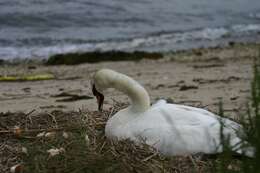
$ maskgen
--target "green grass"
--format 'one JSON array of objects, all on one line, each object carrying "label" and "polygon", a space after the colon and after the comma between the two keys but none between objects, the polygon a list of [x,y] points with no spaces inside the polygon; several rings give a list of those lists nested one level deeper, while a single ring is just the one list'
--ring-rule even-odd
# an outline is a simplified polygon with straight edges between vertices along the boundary
[{"label": "green grass", "polygon": [[[236,162],[233,156],[232,158],[232,152],[230,148],[225,144],[226,140],[222,138],[222,143],[224,147],[223,152],[217,157],[219,158],[215,160],[213,172],[224,173],[256,173],[260,172],[260,114],[259,110],[260,96],[260,56],[255,60],[254,67],[254,76],[251,85],[251,99],[248,105],[248,109],[247,114],[241,117],[240,123],[243,124],[245,132],[245,136],[244,140],[249,142],[251,146],[255,148],[255,158],[240,157]],[[221,102],[220,104],[220,115],[224,114]],[[235,169],[229,169],[233,167]]]}]

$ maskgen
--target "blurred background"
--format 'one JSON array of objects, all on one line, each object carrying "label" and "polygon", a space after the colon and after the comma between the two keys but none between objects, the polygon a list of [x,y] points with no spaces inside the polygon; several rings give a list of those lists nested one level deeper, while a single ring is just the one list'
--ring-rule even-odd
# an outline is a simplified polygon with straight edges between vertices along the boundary
[{"label": "blurred background", "polygon": [[209,0],[162,0],[158,1],[150,0],[101,0],[97,1],[91,0],[76,0],[72,1],[64,0],[29,0],[25,1],[17,0],[1,0],[0,5],[0,56],[2,59],[25,58],[46,58],[51,55],[59,53],[115,50],[131,51],[135,50],[154,51],[172,51],[182,49],[213,46],[225,44],[231,41],[246,42],[256,42],[260,40],[260,0],[219,0],[215,1]]}]

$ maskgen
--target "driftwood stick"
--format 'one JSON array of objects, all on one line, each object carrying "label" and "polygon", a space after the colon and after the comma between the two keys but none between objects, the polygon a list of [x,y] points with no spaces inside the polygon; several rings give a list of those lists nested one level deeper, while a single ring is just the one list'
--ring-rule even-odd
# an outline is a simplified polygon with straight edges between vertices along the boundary
[{"label": "driftwood stick", "polygon": [[[64,127],[62,128],[58,128],[42,129],[32,129],[26,130],[20,129],[22,133],[28,133],[43,132],[51,132],[56,131],[69,130],[67,129],[74,130],[79,128],[74,128]],[[9,130],[0,130],[0,135],[3,134],[15,133],[15,130],[17,129],[11,129]]]}]

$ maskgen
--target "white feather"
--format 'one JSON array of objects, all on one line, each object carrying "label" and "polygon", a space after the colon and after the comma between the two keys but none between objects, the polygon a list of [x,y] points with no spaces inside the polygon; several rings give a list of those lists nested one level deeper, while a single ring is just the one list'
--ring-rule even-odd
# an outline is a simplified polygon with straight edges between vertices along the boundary
[{"label": "white feather", "polygon": [[222,144],[220,140],[221,132],[221,121],[223,124],[223,132],[224,138],[229,138],[230,146],[236,146],[236,152],[241,154],[242,153],[252,157],[254,154],[254,148],[249,147],[244,150],[240,149],[242,140],[238,136],[238,131],[243,131],[242,126],[235,122],[218,116],[206,110],[189,106],[174,104],[169,104],[164,100],[159,100],[158,102],[151,106],[148,94],[143,87],[131,78],[127,76],[108,69],[104,69],[97,72],[94,77],[95,84],[100,92],[107,88],[114,88],[123,92],[130,97],[132,103],[128,108],[121,110],[108,120],[105,130],[105,133],[108,138],[116,140],[129,139],[139,143],[146,142],[147,144],[152,146],[165,155],[179,155],[201,153],[217,153],[222,151]]}]

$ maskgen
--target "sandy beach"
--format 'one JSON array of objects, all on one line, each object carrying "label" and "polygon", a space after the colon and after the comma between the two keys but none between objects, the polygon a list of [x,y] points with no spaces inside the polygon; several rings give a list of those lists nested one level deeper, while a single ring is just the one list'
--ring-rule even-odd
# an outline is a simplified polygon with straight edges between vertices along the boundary
[{"label": "sandy beach", "polygon": [[[105,92],[105,103],[103,112],[98,112],[96,101],[91,92],[91,78],[96,71],[102,68],[109,68],[123,73],[130,76],[142,84],[147,89],[153,103],[161,97],[171,102],[200,107],[218,113],[220,100],[223,104],[224,115],[238,122],[241,115],[246,115],[247,105],[251,96],[251,83],[253,76],[253,69],[254,59],[259,56],[259,44],[235,44],[227,47],[217,48],[198,49],[173,53],[165,53],[163,58],[156,60],[127,61],[113,62],[87,63],[79,65],[66,65],[48,66],[34,62],[0,66],[0,80],[6,77],[20,77],[44,74],[51,74],[55,78],[50,80],[26,81],[0,81],[0,113],[1,117],[0,128],[1,141],[0,146],[0,172],[7,172],[15,165],[24,166],[24,172],[36,172],[60,170],[60,172],[70,172],[81,167],[87,170],[97,170],[103,172],[109,170],[118,172],[138,170],[142,172],[190,172],[192,170],[198,172],[209,172],[216,167],[222,156],[209,157],[195,156],[186,156],[166,157],[160,156],[158,152],[146,146],[137,146],[127,140],[120,141],[119,143],[108,140],[104,135],[104,131],[107,118],[122,108],[124,104],[129,104],[129,100],[123,93],[110,89]],[[241,166],[241,160],[231,157],[232,162],[228,163],[227,168],[234,170]],[[49,149],[55,147],[61,147],[62,151],[58,156],[52,157],[48,154]],[[54,135],[47,139],[47,134]],[[45,137],[38,137],[43,133]]]},{"label": "sandy beach", "polygon": [[[91,91],[91,77],[97,69],[105,68],[109,68],[123,73],[132,77],[143,85],[148,91],[153,102],[160,98],[168,99],[176,103],[204,107],[212,111],[217,112],[220,99],[222,99],[225,110],[231,115],[237,115],[237,113],[242,113],[250,95],[250,82],[253,75],[252,69],[254,57],[258,56],[259,46],[255,44],[242,45],[241,43],[223,48],[219,48],[199,49],[175,53],[169,53],[165,54],[163,59],[157,60],[143,60],[136,62],[127,61],[121,62],[106,62],[68,66],[63,65],[57,66],[49,66],[29,64],[23,64],[15,66],[0,66],[0,76],[15,75],[50,73],[57,77],[53,80],[20,82],[0,82],[0,112],[14,112],[21,111],[26,113],[31,111],[38,112],[43,112],[55,110],[71,111],[86,110],[93,111],[97,109],[96,101],[93,97]],[[113,90],[109,90],[105,95],[105,110],[112,106],[115,100],[120,102],[129,103],[127,97],[123,94]],[[72,94],[78,96],[84,96],[84,99],[68,100],[65,94]]]}]

